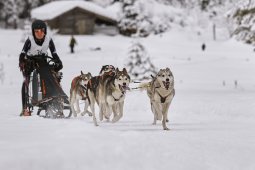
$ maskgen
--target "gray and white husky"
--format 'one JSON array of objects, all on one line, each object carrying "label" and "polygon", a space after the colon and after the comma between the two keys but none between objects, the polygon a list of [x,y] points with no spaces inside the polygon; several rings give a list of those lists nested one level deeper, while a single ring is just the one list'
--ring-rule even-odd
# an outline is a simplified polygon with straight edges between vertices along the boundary
[{"label": "gray and white husky", "polygon": [[[92,113],[88,111],[89,101],[88,102],[87,89],[87,85],[92,76],[90,72],[89,72],[86,74],[84,74],[81,70],[81,75],[78,76],[73,79],[71,84],[70,95],[70,105],[72,112],[75,118],[77,115],[77,113],[80,113],[79,100],[83,100],[85,101],[85,105],[84,110],[81,114],[82,116],[86,114],[87,112],[91,117]],[[76,106],[76,110],[75,112],[74,105]]]},{"label": "gray and white husky", "polygon": [[[147,93],[150,100],[151,105],[151,109],[154,115],[154,119],[153,124],[155,125],[157,120],[161,120],[162,120],[162,123],[163,129],[165,130],[169,130],[167,126],[166,127],[166,122],[168,122],[168,111],[175,94],[174,83],[174,78],[172,73],[170,69],[166,68],[167,69],[162,69],[157,73],[156,77],[152,77],[152,81],[148,83],[144,83],[140,84],[140,87],[143,88],[147,89]],[[163,115],[163,121],[162,119]]]},{"label": "gray and white husky", "polygon": [[126,69],[124,68],[121,72],[117,67],[115,76],[111,80],[107,81],[104,82],[104,85],[102,91],[100,98],[104,99],[105,101],[105,111],[104,115],[109,118],[113,112],[114,116],[112,122],[114,123],[120,120],[121,117],[122,119],[123,113],[124,102],[125,98],[126,90],[129,90],[130,77],[128,74]]}]

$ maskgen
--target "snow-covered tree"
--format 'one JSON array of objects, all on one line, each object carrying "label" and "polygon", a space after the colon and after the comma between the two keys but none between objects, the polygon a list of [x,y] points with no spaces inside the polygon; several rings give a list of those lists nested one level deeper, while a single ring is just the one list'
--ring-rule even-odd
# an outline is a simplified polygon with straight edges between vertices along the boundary
[{"label": "snow-covered tree", "polygon": [[3,14],[4,2],[0,1],[0,20],[4,19],[3,18]]},{"label": "snow-covered tree", "polygon": [[30,15],[31,9],[45,4],[46,3],[53,1],[55,0],[3,0],[5,1],[0,1],[0,19],[4,20],[6,28],[12,27],[13,28],[17,28],[18,23],[20,18],[26,19],[30,18]]},{"label": "snow-covered tree", "polygon": [[152,63],[149,56],[147,51],[143,45],[139,42],[133,42],[132,45],[129,50],[128,63],[127,61],[126,67],[132,79],[140,81],[145,80],[151,78],[151,75],[155,75],[157,72],[155,67]]},{"label": "snow-covered tree", "polygon": [[11,25],[11,27],[16,29],[17,28],[17,24],[19,19],[18,15],[19,13],[19,7],[20,1],[18,0],[6,0],[5,2],[4,0],[3,7],[3,11],[2,11],[5,23],[6,28],[10,27]]},{"label": "snow-covered tree", "polygon": [[120,33],[124,35],[129,36],[136,35],[141,37],[145,37],[149,35],[152,29],[152,24],[149,12],[147,10],[144,6],[144,4],[142,0],[122,0],[123,5],[122,8],[123,12],[119,22],[118,25]]},{"label": "snow-covered tree", "polygon": [[201,10],[203,11],[207,10],[207,8],[210,2],[210,0],[202,0],[201,3]]},{"label": "snow-covered tree", "polygon": [[231,12],[229,16],[229,21],[233,28],[233,31],[232,36],[233,36],[237,39],[245,42],[251,44],[255,44],[255,24],[254,26],[255,20],[255,1],[253,0],[241,0]]}]

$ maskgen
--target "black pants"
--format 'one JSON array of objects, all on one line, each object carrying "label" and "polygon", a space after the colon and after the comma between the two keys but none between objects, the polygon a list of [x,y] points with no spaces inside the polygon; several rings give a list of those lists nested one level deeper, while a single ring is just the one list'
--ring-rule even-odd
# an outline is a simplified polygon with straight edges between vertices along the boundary
[{"label": "black pants", "polygon": [[71,53],[74,53],[74,46],[70,46],[71,49]]}]

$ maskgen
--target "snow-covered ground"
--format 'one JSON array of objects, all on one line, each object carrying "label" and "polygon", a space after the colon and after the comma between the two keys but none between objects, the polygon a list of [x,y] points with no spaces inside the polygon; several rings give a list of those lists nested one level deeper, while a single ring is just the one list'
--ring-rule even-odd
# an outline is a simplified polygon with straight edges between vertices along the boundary
[{"label": "snow-covered ground", "polygon": [[[5,79],[3,84],[0,84],[0,170],[25,170],[29,169],[44,170],[53,170],[57,169],[66,170],[74,169],[79,170],[89,169],[114,170],[139,170],[143,169],[150,170],[158,169],[199,170],[251,170],[255,169],[254,155],[255,151],[255,67],[255,54],[252,47],[231,40],[225,41],[216,41],[194,36],[189,32],[172,31],[161,36],[151,36],[145,39],[140,39],[141,43],[145,45],[151,57],[152,62],[159,68],[170,67],[175,77],[176,95],[170,108],[168,126],[171,131],[163,131],[160,122],[156,125],[152,125],[153,118],[146,92],[135,91],[127,93],[124,110],[124,117],[118,122],[114,124],[107,122],[99,122],[99,127],[95,127],[91,117],[86,116],[62,120],[54,120],[37,117],[34,112],[32,117],[18,117],[21,110],[21,90],[22,77],[18,67],[18,57],[23,45],[20,41],[22,37],[22,31],[0,30],[0,63],[4,64]],[[57,50],[64,64],[62,85],[66,93],[69,94],[70,83],[73,77],[78,75],[81,70],[97,75],[102,65],[109,64],[122,68],[127,58],[128,48],[131,44],[132,39],[120,36],[108,36],[100,34],[90,36],[76,36],[78,43],[75,54],[69,54],[69,36],[55,35],[54,39]],[[201,51],[201,45],[204,41],[207,46],[206,51]],[[94,51],[95,47],[101,47],[100,51]]]}]

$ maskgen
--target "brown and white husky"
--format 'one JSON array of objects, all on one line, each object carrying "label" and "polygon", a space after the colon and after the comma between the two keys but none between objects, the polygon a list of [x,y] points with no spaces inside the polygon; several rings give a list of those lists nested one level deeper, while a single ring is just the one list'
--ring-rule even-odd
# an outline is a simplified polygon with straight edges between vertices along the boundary
[{"label": "brown and white husky", "polygon": [[115,75],[115,67],[111,65],[103,65],[98,76],[92,77],[88,83],[88,86],[87,95],[89,99],[89,103],[92,113],[93,119],[95,126],[98,126],[95,114],[95,103],[97,103],[99,107],[100,115],[100,120],[102,120],[103,115],[105,111],[105,105],[103,104],[104,98],[100,98],[101,94],[100,96],[101,90],[103,87],[104,82],[106,82],[112,79]]},{"label": "brown and white husky", "polygon": [[[70,95],[70,105],[72,112],[75,118],[78,115],[76,114],[82,112],[80,111],[79,102],[80,100],[84,100],[85,101],[85,105],[84,110],[81,114],[83,117],[87,112],[91,117],[92,113],[88,111],[89,101],[88,102],[87,89],[87,85],[89,81],[92,77],[91,73],[89,72],[86,74],[84,74],[81,70],[81,75],[78,76],[73,79],[71,84]],[[74,109],[74,105],[76,106],[76,110]]]}]

